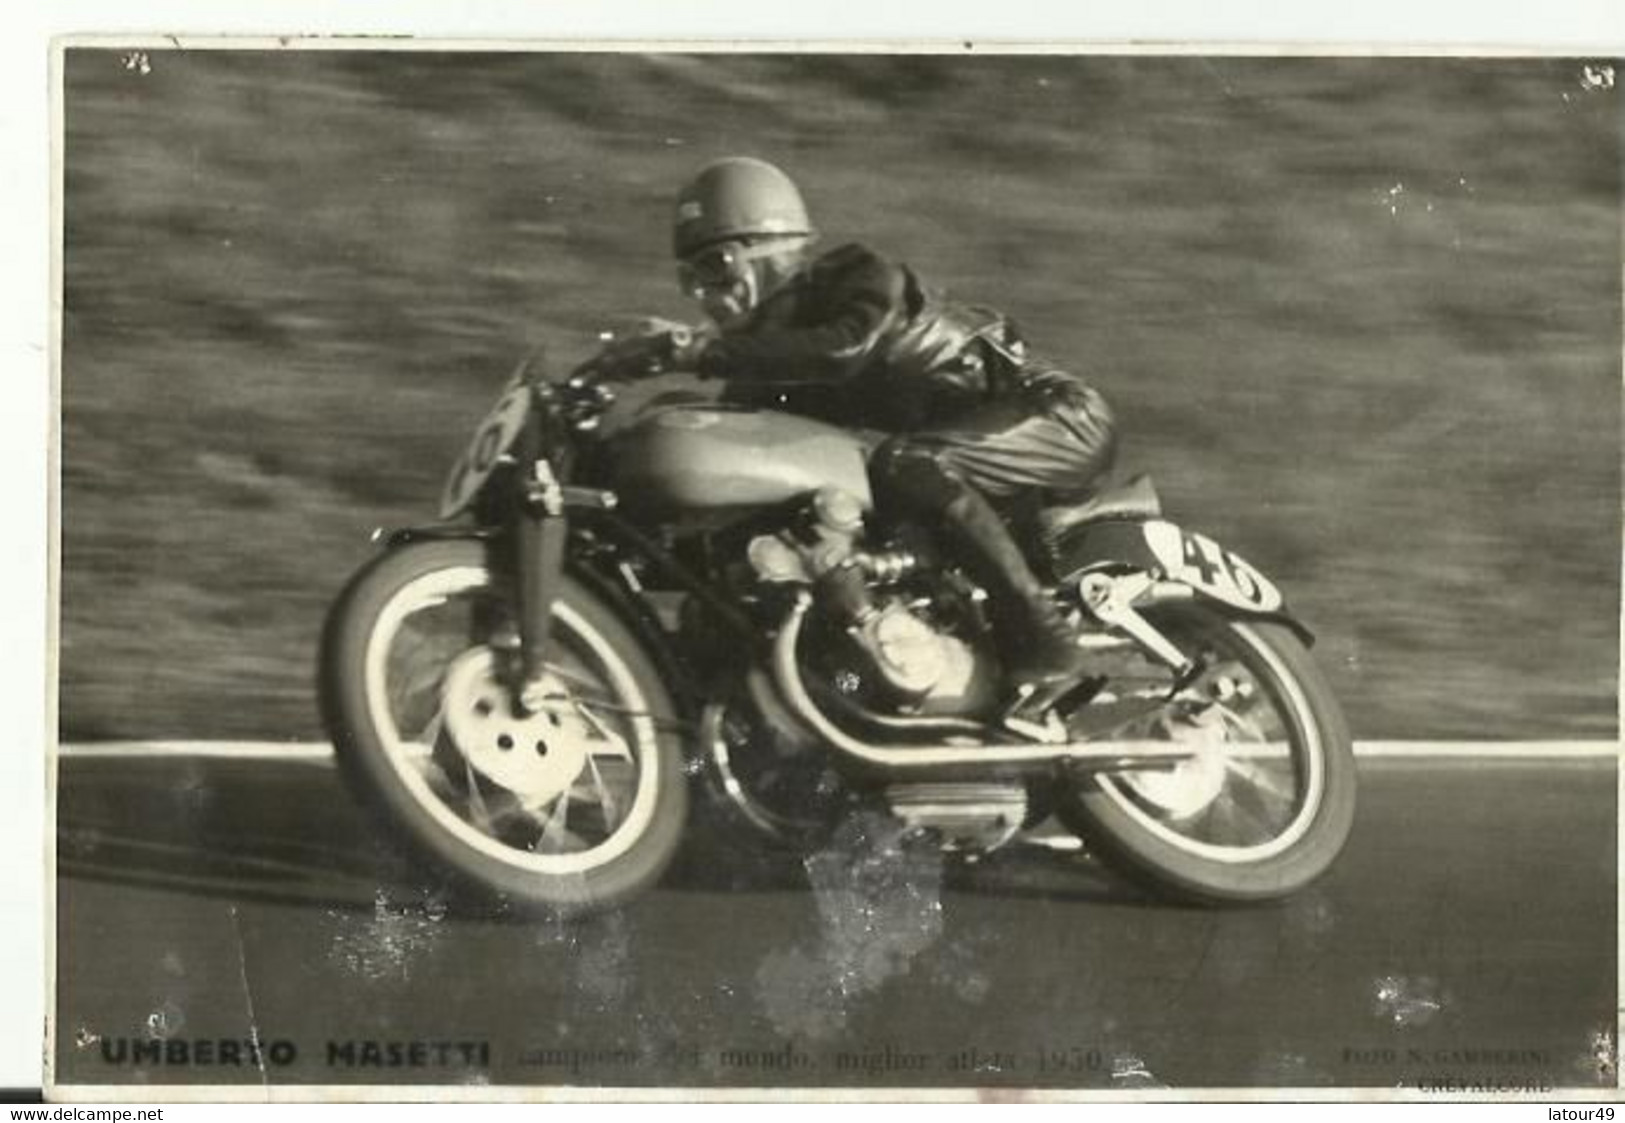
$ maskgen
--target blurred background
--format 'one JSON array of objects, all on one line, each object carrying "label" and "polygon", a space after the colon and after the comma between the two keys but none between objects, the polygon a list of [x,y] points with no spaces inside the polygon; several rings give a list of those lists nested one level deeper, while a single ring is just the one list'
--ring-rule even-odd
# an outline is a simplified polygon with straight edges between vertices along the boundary
[{"label": "blurred background", "polygon": [[827,241],[866,240],[957,295],[1006,307],[1041,348],[1088,372],[1120,410],[1126,471],[1151,471],[1174,518],[1213,535],[1273,576],[1321,639],[1317,649],[1361,737],[1613,737],[1616,729],[1621,543],[1621,96],[1615,71],[1599,60],[1279,59],[1168,57],[473,54],[361,51],[79,50],[66,55],[60,705],[62,737],[315,738],[314,651],[325,605],[368,552],[372,527],[431,520],[442,476],[522,352],[545,343],[561,362],[584,353],[597,329],[632,312],[688,317],[668,257],[671,197],[686,176],[716,155],[752,154],[776,161],[800,181]]}]

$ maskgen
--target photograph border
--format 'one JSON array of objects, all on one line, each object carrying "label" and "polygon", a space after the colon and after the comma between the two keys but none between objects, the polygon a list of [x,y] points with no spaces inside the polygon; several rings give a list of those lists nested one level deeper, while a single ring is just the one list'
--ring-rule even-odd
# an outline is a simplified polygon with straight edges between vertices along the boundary
[{"label": "photograph border", "polygon": [[[56,1084],[57,880],[55,836],[60,763],[58,666],[61,624],[62,369],[64,234],[63,167],[65,148],[64,54],[71,48],[231,50],[568,53],[802,54],[824,52],[883,55],[1109,56],[1279,58],[1559,59],[1596,57],[1625,62],[1625,47],[1593,53],[1571,46],[1527,48],[1506,45],[1289,43],[1267,41],[1203,42],[1077,39],[1037,40],[832,38],[718,39],[635,38],[587,41],[521,33],[477,36],[311,35],[102,33],[55,35],[48,46],[51,165],[50,209],[51,227],[47,480],[48,484],[47,580],[46,817],[44,836],[45,1020],[43,1092],[50,1102],[355,1103],[413,1101],[590,1103],[594,1102],[716,1102],[949,1103],[982,1101],[1227,1103],[1318,1102],[1554,1102],[1554,1093],[1446,1094],[1384,1088],[1160,1088],[1127,1090],[762,1087],[597,1087],[554,1085],[271,1085],[267,1086]],[[1617,1068],[1614,1088],[1558,1089],[1558,1101],[1616,1102],[1625,1079]],[[1625,910],[1625,829],[1616,835],[1616,909]],[[1613,744],[1619,807],[1625,809],[1625,732]],[[1616,1034],[1625,1033],[1625,978],[1616,996]],[[1616,969],[1625,959],[1624,923],[1616,933]],[[1625,730],[1625,692],[1616,698],[1621,730]],[[1625,668],[1625,619],[1623,614],[1619,651]],[[1622,237],[1621,268],[1625,275],[1625,242]]]}]

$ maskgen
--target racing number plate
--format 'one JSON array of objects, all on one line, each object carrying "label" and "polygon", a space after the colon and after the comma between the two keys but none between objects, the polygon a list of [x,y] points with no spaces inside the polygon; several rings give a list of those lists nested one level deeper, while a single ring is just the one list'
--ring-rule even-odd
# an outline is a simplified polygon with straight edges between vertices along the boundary
[{"label": "racing number plate", "polygon": [[1241,609],[1257,612],[1274,612],[1282,606],[1283,598],[1278,589],[1252,565],[1207,537],[1162,520],[1151,520],[1143,526],[1145,540],[1168,578],[1188,584],[1214,599]]},{"label": "racing number plate", "polygon": [[480,425],[467,449],[453,466],[442,494],[439,512],[440,519],[450,519],[462,512],[478,493],[503,454],[521,431],[529,409],[530,386],[517,383],[506,391]]}]

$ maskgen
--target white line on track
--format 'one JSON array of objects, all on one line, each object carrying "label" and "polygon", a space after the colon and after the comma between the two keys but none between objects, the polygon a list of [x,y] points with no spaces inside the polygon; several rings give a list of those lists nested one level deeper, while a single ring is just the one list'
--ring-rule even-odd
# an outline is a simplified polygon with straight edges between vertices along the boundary
[{"label": "white line on track", "polygon": [[124,759],[168,757],[256,760],[287,760],[332,761],[334,754],[332,746],[324,742],[280,742],[152,740],[148,741],[116,741],[64,744],[59,746],[59,755],[65,759]]},{"label": "white line on track", "polygon": [[1388,758],[1543,759],[1595,759],[1620,757],[1622,750],[1620,743],[1601,741],[1487,741],[1483,742],[1377,741],[1355,742],[1354,749],[1357,756],[1364,758]]},{"label": "white line on track", "polygon": [[[296,760],[330,762],[333,757],[332,747],[324,742],[289,742],[146,740],[65,744],[58,747],[61,758],[75,760],[180,757],[241,760]],[[1355,743],[1355,753],[1360,758],[1459,759],[1484,760],[1499,759],[1523,760],[1600,759],[1620,757],[1622,749],[1617,741],[1361,741]]]}]

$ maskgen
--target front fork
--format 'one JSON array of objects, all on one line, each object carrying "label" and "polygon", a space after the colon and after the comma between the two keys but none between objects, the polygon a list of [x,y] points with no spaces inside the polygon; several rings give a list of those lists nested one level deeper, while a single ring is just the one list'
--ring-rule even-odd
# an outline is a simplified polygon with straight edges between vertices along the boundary
[{"label": "front fork", "polygon": [[555,602],[564,572],[569,529],[562,489],[547,459],[538,457],[531,477],[525,481],[514,536],[514,583],[519,646],[517,665],[509,685],[517,713],[534,712],[541,703],[540,693]]}]

